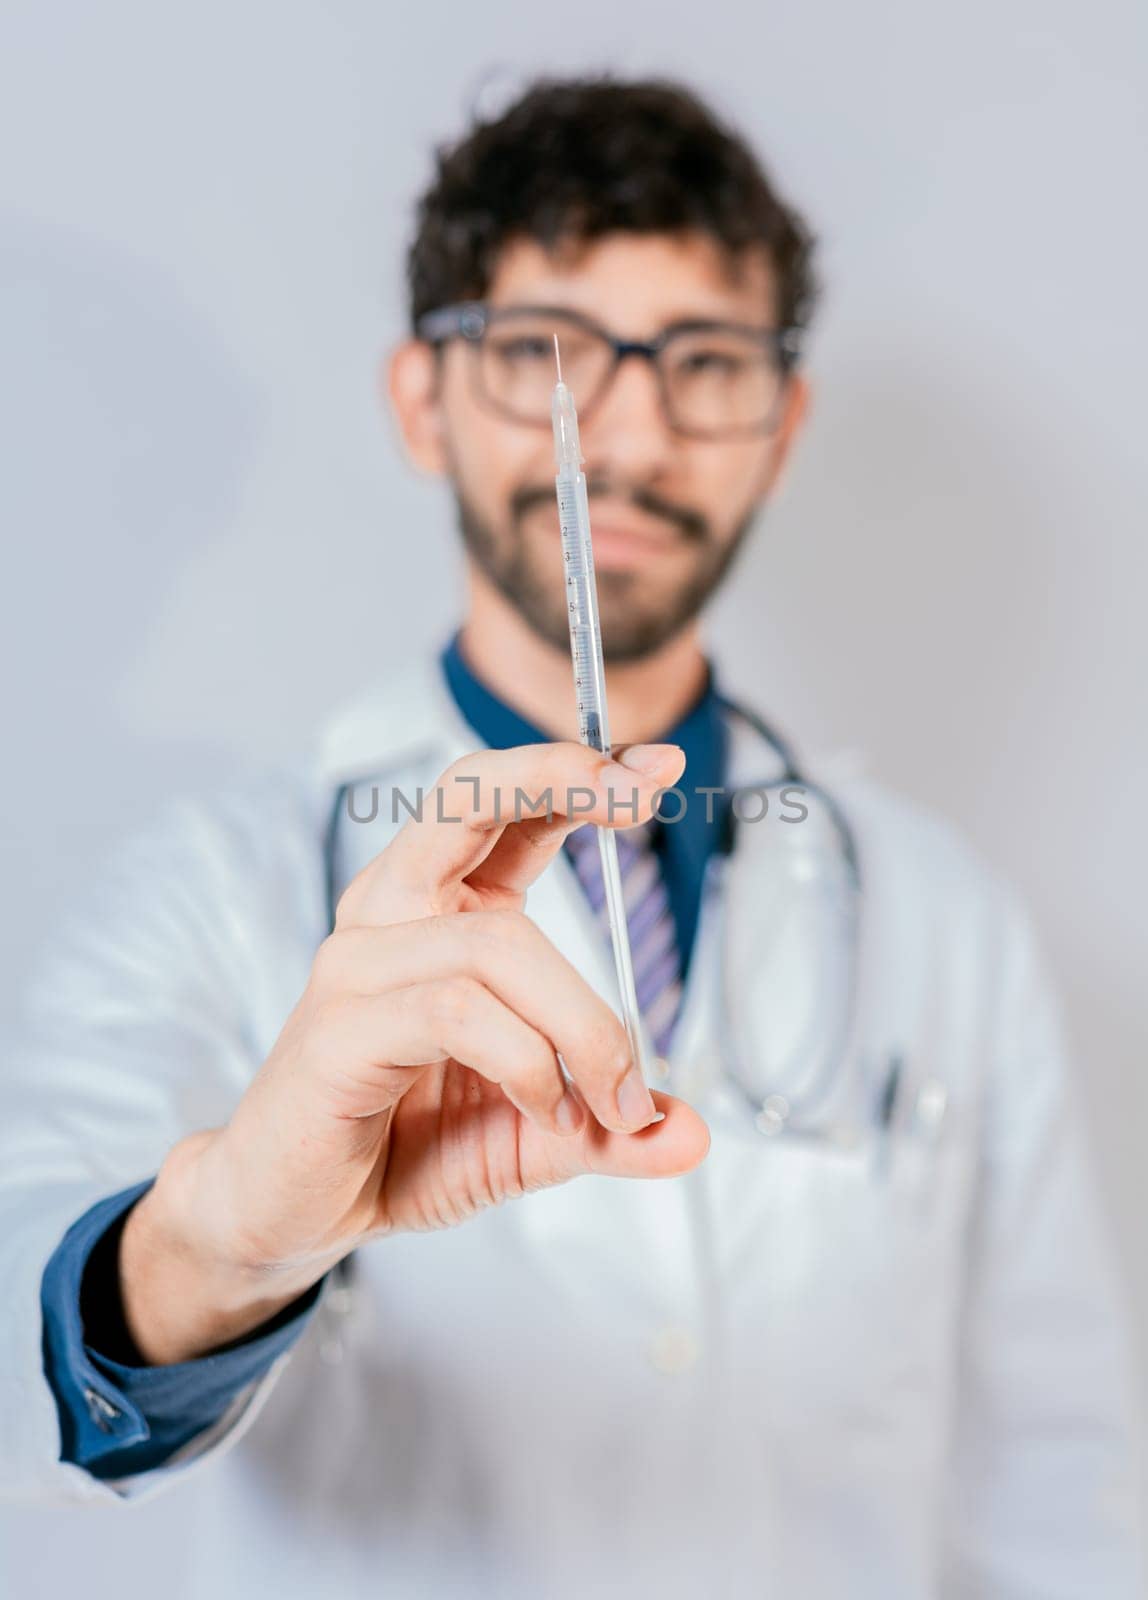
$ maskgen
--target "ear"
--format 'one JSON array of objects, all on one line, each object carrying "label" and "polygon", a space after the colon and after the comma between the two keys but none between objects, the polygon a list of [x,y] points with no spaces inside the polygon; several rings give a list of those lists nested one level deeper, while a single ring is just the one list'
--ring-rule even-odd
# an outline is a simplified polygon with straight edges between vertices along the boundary
[{"label": "ear", "polygon": [[766,472],[762,497],[773,499],[778,495],[785,480],[792,449],[809,413],[811,401],[811,389],[809,381],[803,373],[795,372],[790,379],[784,411]]},{"label": "ear", "polygon": [[433,348],[423,341],[411,339],[399,345],[390,355],[384,376],[384,383],[409,459],[418,470],[431,474],[441,474],[447,469],[439,391],[438,363]]}]

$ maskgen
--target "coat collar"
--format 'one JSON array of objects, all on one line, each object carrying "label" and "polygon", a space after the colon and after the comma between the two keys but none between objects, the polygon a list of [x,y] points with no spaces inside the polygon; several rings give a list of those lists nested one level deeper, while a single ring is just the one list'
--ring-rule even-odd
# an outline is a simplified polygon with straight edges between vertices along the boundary
[{"label": "coat collar", "polygon": [[[315,751],[319,778],[333,787],[430,760],[439,752],[443,766],[483,744],[481,736],[466,722],[446,684],[438,659],[430,656],[419,658],[385,680],[380,680],[337,710],[322,730]],[[739,786],[777,781],[785,767],[778,755],[740,715],[733,715],[728,756],[728,782]]]},{"label": "coat collar", "polygon": [[463,719],[443,679],[436,659],[421,657],[384,681],[379,681],[337,710],[320,734],[315,755],[318,778],[332,787],[439,760],[439,769],[482,744],[480,737]]}]

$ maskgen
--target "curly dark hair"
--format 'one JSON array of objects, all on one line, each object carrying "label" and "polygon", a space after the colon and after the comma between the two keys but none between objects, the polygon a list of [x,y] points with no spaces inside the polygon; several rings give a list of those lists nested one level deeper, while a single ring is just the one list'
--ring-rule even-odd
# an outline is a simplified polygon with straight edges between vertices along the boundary
[{"label": "curly dark hair", "polygon": [[623,81],[608,77],[537,81],[495,120],[476,120],[461,141],[437,149],[435,177],[418,204],[416,232],[408,254],[407,273],[412,326],[425,312],[459,301],[482,298],[492,281],[500,253],[512,238],[532,238],[549,249],[621,231],[641,234],[699,232],[712,237],[735,259],[752,247],[765,247],[776,278],[780,326],[800,331],[807,326],[820,291],[812,263],[815,240],[801,215],[783,202],[746,142],[687,87],[665,79]]}]

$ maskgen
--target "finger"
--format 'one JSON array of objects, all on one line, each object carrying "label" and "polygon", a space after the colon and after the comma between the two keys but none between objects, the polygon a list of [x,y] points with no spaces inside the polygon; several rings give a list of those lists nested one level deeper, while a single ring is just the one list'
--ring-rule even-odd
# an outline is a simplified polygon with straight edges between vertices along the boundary
[{"label": "finger", "polygon": [[505,829],[487,856],[466,878],[472,889],[523,895],[561,848],[570,831],[589,822],[621,829],[634,826],[649,819],[657,792],[676,783],[685,766],[684,753],[675,745],[635,745],[620,753],[615,752],[615,764],[624,768],[624,776],[606,770],[607,795],[604,817],[597,807],[591,815],[556,815],[552,822],[543,817],[526,819]]},{"label": "finger", "polygon": [[601,1125],[623,1133],[647,1126],[655,1114],[654,1105],[632,1056],[624,1026],[613,1010],[527,916],[506,911],[470,913],[428,918],[387,928],[350,928],[332,933],[316,953],[310,986],[319,998],[334,998],[342,994],[379,992],[463,977],[479,982],[551,1044]]},{"label": "finger", "polygon": [[657,1091],[655,1101],[664,1119],[632,1135],[612,1132],[589,1120],[581,1132],[568,1139],[557,1139],[542,1132],[532,1123],[524,1124],[519,1144],[522,1181],[528,1191],[587,1174],[634,1178],[661,1178],[678,1176],[698,1166],[710,1150],[709,1128],[695,1110],[683,1101]]},{"label": "finger", "polygon": [[454,976],[374,995],[353,995],[331,1003],[315,1033],[322,1064],[321,1075],[334,1114],[349,1118],[372,1116],[393,1106],[410,1088],[418,1069],[449,1058],[468,1066],[495,1085],[530,1122],[549,1136],[569,1137],[588,1121],[577,1097],[569,1094],[551,1043],[475,979]]},{"label": "finger", "polygon": [[[613,826],[632,825],[628,812],[620,812],[619,800],[628,802],[637,788],[639,806],[647,816],[660,783],[658,771],[652,775],[620,765],[577,743],[556,743],[474,753],[446,770],[413,816],[390,843],[350,884],[339,902],[336,922],[385,924],[448,909],[459,885],[485,861],[506,833],[519,826],[555,828],[554,850],[571,824],[591,821]],[[554,852],[527,850],[509,855],[507,887],[524,889],[543,868]],[[486,884],[499,881],[488,870]]]}]

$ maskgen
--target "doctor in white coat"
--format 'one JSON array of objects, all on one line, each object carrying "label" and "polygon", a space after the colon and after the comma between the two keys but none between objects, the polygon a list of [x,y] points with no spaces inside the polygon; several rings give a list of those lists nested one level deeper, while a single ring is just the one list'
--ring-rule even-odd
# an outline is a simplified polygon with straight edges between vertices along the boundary
[{"label": "doctor in white coat", "polygon": [[[1046,978],[1025,913],[946,825],[867,783],[804,784],[768,730],[720,699],[699,641],[698,614],[779,478],[809,401],[796,343],[812,305],[809,235],[740,142],[688,93],[663,84],[544,85],[441,156],[410,260],[415,333],[391,360],[390,394],[412,460],[452,482],[466,544],[467,605],[450,672],[429,661],[359,695],[296,768],[169,816],[117,856],[96,903],[63,934],[32,995],[26,1043],[8,1078],[0,1196],[0,1468],[6,1493],[94,1502],[123,1521],[121,1593],[154,1495],[182,1497],[185,1543],[172,1551],[169,1597],[666,1595],[1117,1600],[1138,1593],[1125,1335]],[[671,1009],[664,1088],[634,1076],[613,999],[609,948],[567,838],[585,820],[627,828],[669,785],[716,818],[692,878],[656,833]],[[540,344],[556,325],[582,414],[615,734],[630,746],[612,763],[576,745]],[[672,734],[704,713],[720,731],[720,781],[701,796]],[[467,691],[549,740],[486,749]],[[788,782],[807,813],[789,829],[767,805]],[[516,797],[547,794],[553,815],[516,812]]]}]

